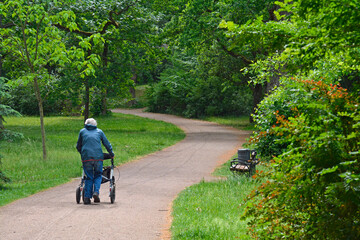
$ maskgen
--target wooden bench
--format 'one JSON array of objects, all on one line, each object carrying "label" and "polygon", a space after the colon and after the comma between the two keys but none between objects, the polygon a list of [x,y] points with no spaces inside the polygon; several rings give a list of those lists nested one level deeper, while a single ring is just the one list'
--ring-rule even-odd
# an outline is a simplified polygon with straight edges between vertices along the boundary
[{"label": "wooden bench", "polygon": [[238,152],[238,157],[233,159],[230,163],[230,170],[234,173],[240,174],[243,173],[247,173],[250,178],[256,171],[256,166],[258,163],[258,159],[256,159],[256,154],[257,154],[255,150],[243,149],[239,149]]}]

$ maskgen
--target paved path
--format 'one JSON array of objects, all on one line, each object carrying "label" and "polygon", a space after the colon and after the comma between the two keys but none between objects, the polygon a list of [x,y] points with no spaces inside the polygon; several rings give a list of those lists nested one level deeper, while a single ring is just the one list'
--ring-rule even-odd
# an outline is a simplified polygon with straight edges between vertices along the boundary
[{"label": "paved path", "polygon": [[244,142],[249,133],[219,126],[209,122],[185,119],[175,116],[140,112],[140,110],[114,110],[114,112],[121,112],[164,121],[176,124],[185,131],[187,135],[185,139],[177,144],[164,150],[147,156],[137,161],[120,166],[121,177],[116,186],[116,201],[112,205],[107,195],[107,183],[103,184],[100,195],[102,202],[98,204],[86,205],[75,203],[75,191],[80,179],[68,183],[14,202],[0,209],[0,240],[31,239],[74,239],[78,240],[83,239],[145,240],[158,239],[169,239],[171,201],[186,187],[205,179],[211,178],[210,173],[220,164],[229,159]]}]

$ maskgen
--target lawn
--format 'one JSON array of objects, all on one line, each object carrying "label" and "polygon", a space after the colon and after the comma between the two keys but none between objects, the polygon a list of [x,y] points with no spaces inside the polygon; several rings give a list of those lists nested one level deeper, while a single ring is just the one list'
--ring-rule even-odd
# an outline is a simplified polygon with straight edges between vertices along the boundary
[{"label": "lawn", "polygon": [[211,117],[205,117],[204,120],[217,123],[223,125],[230,126],[236,128],[240,130],[255,130],[254,125],[250,123],[249,122],[249,116],[213,116]]},{"label": "lawn", "polygon": [[[246,200],[247,195],[256,187],[260,185],[260,182],[252,178],[247,177],[247,175],[233,175],[228,168],[230,163],[226,163],[213,174],[223,177],[225,179],[208,182],[203,181],[198,184],[193,185],[187,188],[179,194],[173,204],[173,210],[172,214],[173,220],[171,230],[173,240],[188,239],[209,239],[213,240],[234,239],[243,239],[241,240],[251,239],[247,232],[247,220],[240,218],[245,214]],[[264,166],[258,166],[258,170],[263,170]]]},{"label": "lawn", "polygon": [[[81,165],[80,156],[75,147],[79,131],[83,126],[83,117],[46,117],[45,122],[48,156],[47,160],[42,160],[41,140],[39,122],[39,117],[7,117],[5,126],[7,129],[23,133],[24,139],[13,142],[0,141],[0,152],[3,157],[2,162],[1,169],[12,182],[7,184],[0,185],[0,207],[17,199],[25,197],[45,189],[67,182],[72,178],[81,176]],[[184,138],[185,134],[178,128],[172,124],[134,116],[115,113],[108,117],[97,118],[99,128],[103,130],[113,147],[115,154],[115,164],[121,164],[172,145]]]},{"label": "lawn", "polygon": [[[179,194],[173,204],[173,209],[172,214],[173,220],[171,228],[172,240],[199,239],[220,240],[227,239],[243,239],[241,240],[251,239],[247,232],[247,219],[240,218],[245,214],[246,201],[246,197],[253,189],[262,183],[252,178],[247,177],[247,175],[234,175],[229,169],[229,164],[230,160],[214,172],[215,176],[221,177],[222,180],[207,182],[203,181],[187,188]],[[204,120],[215,122],[224,125],[234,127],[241,130],[253,130],[254,128],[249,122],[249,117],[208,117]],[[264,170],[264,166],[257,166],[258,171]]]}]

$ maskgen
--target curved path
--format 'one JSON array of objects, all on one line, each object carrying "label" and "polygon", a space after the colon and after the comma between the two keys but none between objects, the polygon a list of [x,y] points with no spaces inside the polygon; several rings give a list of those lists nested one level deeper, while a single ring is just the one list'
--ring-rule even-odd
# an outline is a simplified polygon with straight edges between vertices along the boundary
[{"label": "curved path", "polygon": [[79,178],[68,183],[14,202],[0,209],[0,239],[80,239],[98,239],[135,240],[168,239],[169,235],[171,203],[178,193],[186,187],[199,182],[203,179],[210,179],[212,171],[220,164],[229,159],[244,142],[249,133],[239,131],[203,121],[185,119],[169,115],[146,113],[139,110],[117,110],[113,112],[120,112],[169,122],[175,124],[185,131],[187,135],[185,139],[177,144],[161,151],[147,156],[137,161],[119,166],[121,177],[116,186],[116,202],[111,205],[107,193],[108,183],[103,184],[100,196],[102,202],[98,204],[84,205],[75,203],[75,190],[79,182]]}]

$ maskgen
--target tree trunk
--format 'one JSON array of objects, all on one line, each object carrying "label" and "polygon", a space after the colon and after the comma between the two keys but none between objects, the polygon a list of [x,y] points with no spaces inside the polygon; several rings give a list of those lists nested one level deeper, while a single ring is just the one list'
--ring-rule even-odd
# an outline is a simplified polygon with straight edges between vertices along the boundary
[{"label": "tree trunk", "polygon": [[[2,59],[3,61],[2,53],[0,53],[0,77],[2,77]],[[0,16],[0,26],[2,26],[2,16]]]},{"label": "tree trunk", "polygon": [[[130,93],[132,97],[132,100],[128,102],[130,106],[134,106],[136,103],[136,94],[135,87],[132,87],[132,85],[129,89]],[[135,68],[133,68],[133,76],[130,78],[133,80],[134,84],[134,86],[136,86],[137,78],[137,74]]]},{"label": "tree trunk", "polygon": [[44,119],[43,104],[42,98],[40,92],[39,86],[38,84],[37,77],[35,77],[34,80],[34,86],[36,97],[38,101],[38,104],[40,116],[40,123],[42,139],[43,158],[43,160],[46,160],[47,158],[46,142],[45,133]]},{"label": "tree trunk", "polygon": [[3,59],[2,55],[0,55],[0,77],[2,77],[2,67]]},{"label": "tree trunk", "polygon": [[102,93],[102,113],[100,114],[105,115],[107,114],[107,97],[108,91],[106,87],[105,89]]},{"label": "tree trunk", "polygon": [[84,103],[85,101],[84,117],[84,121],[89,118],[89,113],[90,97],[90,89],[88,77],[85,77],[85,96]]},{"label": "tree trunk", "polygon": [[3,124],[4,120],[5,119],[1,116],[3,115],[0,115],[0,133],[2,129],[3,131],[5,128]]},{"label": "tree trunk", "polygon": [[[106,115],[107,113],[107,99],[108,89],[109,88],[105,87],[106,88],[101,91],[101,96],[102,106],[101,113],[102,115]],[[103,55],[102,53],[103,67],[104,72],[105,74],[106,70],[108,63],[108,57],[109,45],[108,41],[105,40],[104,44]]]},{"label": "tree trunk", "polygon": [[261,101],[263,97],[263,86],[260,84],[256,84],[254,88],[253,86],[253,105],[252,114],[250,116],[250,120],[249,118],[250,123],[253,123],[254,121],[252,115],[253,114],[254,114],[256,109],[258,105]]},{"label": "tree trunk", "polygon": [[[87,76],[85,76],[85,83],[84,81],[85,87],[85,97],[84,101],[85,105],[84,114],[84,121],[89,118],[90,104],[90,88],[89,77]],[[91,54],[91,49],[88,49],[87,54],[87,59]]]},{"label": "tree trunk", "polygon": [[265,94],[270,94],[272,90],[276,87],[280,85],[279,79],[280,81],[280,75],[273,75],[275,76],[271,77],[270,81],[266,83]]}]

